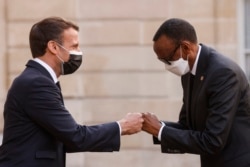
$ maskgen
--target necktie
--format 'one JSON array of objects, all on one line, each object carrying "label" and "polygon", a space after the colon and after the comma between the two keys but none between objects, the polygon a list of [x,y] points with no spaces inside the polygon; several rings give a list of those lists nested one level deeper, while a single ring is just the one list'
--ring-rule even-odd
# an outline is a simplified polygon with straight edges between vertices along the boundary
[{"label": "necktie", "polygon": [[189,113],[188,111],[189,118],[189,122],[192,127],[192,113],[191,115],[192,111],[192,96],[193,90],[194,80],[195,76],[190,73],[190,77],[189,80],[190,78],[189,83],[189,102],[188,107]]},{"label": "necktie", "polygon": [[61,90],[60,82],[58,81],[56,84],[59,89]]},{"label": "necktie", "polygon": [[190,88],[190,92],[191,94],[189,95],[192,95],[192,93],[194,81],[195,76],[194,75],[190,73],[190,86],[189,84]]},{"label": "necktie", "polygon": [[63,104],[64,104],[63,97],[61,91],[61,87],[59,82],[59,80],[56,84],[60,91],[60,96]]}]

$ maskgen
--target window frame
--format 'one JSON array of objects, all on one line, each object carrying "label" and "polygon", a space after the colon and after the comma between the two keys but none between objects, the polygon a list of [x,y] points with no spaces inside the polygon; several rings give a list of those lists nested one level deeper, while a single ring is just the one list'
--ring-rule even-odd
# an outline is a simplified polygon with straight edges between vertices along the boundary
[{"label": "window frame", "polygon": [[[238,14],[237,12],[238,18],[238,45],[239,59],[240,65],[247,76],[249,81],[250,81],[250,69],[246,64],[247,58],[248,55],[250,58],[250,48],[247,48],[246,43],[246,21],[245,23],[246,15],[246,2],[250,3],[250,1],[250,0],[239,0],[238,3]],[[250,43],[250,37],[249,39],[249,45]],[[250,9],[250,4],[249,5],[249,11]],[[249,28],[250,26],[250,21],[249,23]],[[249,69],[247,69],[248,67]],[[250,32],[249,33],[250,35]],[[250,67],[250,64],[249,65]]]}]

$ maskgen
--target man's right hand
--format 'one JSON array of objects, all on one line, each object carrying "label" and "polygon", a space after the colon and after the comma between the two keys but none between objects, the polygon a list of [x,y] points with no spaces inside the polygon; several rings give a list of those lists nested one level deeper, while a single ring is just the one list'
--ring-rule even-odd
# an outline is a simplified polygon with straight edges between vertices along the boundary
[{"label": "man's right hand", "polygon": [[118,121],[119,125],[120,124],[121,130],[121,132],[122,130],[121,135],[129,135],[140,132],[141,131],[144,120],[143,121],[142,114],[140,113],[128,113],[124,118]]}]

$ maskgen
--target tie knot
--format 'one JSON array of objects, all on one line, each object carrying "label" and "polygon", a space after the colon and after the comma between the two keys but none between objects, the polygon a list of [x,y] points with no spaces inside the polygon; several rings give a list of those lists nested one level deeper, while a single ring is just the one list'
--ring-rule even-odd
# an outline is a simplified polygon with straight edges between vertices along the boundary
[{"label": "tie knot", "polygon": [[195,76],[194,75],[190,73],[190,81],[189,82],[191,90],[193,88],[194,80]]},{"label": "tie knot", "polygon": [[58,81],[56,84],[59,89],[61,90],[60,82]]}]

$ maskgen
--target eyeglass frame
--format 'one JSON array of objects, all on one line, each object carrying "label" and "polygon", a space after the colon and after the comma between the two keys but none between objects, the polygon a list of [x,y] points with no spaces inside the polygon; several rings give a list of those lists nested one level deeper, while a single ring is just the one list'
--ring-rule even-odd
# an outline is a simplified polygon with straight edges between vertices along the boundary
[{"label": "eyeglass frame", "polygon": [[159,58],[159,60],[166,64],[171,65],[171,62],[170,61],[174,56],[176,52],[180,46],[180,44],[178,45],[177,46],[172,52],[171,56],[167,56],[169,57],[168,60],[164,58]]}]

